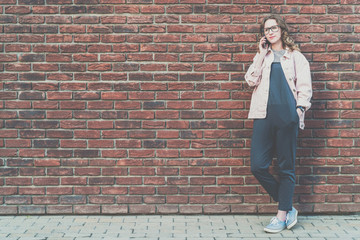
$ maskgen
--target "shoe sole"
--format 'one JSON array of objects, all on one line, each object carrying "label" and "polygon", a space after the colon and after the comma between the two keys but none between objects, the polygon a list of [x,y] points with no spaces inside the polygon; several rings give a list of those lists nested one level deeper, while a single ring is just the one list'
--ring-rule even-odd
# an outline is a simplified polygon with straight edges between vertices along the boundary
[{"label": "shoe sole", "polygon": [[278,233],[284,230],[286,228],[279,230],[277,230],[264,228],[264,231],[270,233]]},{"label": "shoe sole", "polygon": [[294,222],[287,226],[287,229],[291,229],[292,227],[296,225],[297,221],[297,219],[298,211],[296,211],[295,218]]}]

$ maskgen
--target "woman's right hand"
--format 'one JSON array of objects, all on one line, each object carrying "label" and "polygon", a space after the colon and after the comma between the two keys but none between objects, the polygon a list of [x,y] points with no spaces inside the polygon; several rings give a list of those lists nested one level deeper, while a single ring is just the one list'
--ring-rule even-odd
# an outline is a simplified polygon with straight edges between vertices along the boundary
[{"label": "woman's right hand", "polygon": [[[259,44],[259,48],[260,54],[265,54],[267,53],[269,48],[269,44],[266,44],[266,38],[264,35],[260,40]],[[265,48],[263,47],[264,45],[265,47]]]}]

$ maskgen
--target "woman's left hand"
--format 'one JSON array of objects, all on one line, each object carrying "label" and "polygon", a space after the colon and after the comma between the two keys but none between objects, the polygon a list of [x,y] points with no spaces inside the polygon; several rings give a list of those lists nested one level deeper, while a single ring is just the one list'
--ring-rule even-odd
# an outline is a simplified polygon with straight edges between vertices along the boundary
[{"label": "woman's left hand", "polygon": [[298,108],[296,109],[298,116],[300,120],[301,118],[304,113],[305,112],[300,111],[302,110]]}]

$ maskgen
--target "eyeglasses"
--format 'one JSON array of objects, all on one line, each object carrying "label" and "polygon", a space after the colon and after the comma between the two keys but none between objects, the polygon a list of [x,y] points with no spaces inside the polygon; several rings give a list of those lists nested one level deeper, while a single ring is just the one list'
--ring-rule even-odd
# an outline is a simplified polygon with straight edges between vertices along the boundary
[{"label": "eyeglasses", "polygon": [[265,34],[266,34],[270,33],[270,29],[272,32],[278,32],[280,28],[279,29],[279,25],[275,25],[273,26],[268,28],[264,28],[264,30]]}]

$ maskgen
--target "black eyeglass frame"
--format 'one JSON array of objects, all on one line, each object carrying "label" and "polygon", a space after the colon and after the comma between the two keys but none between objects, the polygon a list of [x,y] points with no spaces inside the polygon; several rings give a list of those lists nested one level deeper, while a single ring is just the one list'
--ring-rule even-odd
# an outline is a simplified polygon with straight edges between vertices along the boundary
[{"label": "black eyeglass frame", "polygon": [[[280,27],[279,25],[275,25],[273,26],[268,28],[264,28],[264,33],[266,34],[270,33],[270,30],[274,33],[279,31]],[[277,27],[275,29],[278,29],[274,31],[275,30],[272,28]]]}]

